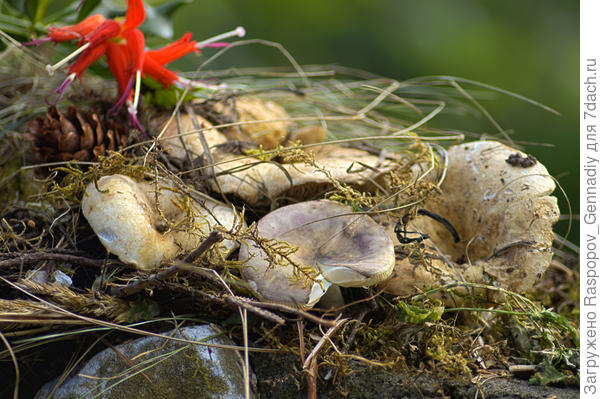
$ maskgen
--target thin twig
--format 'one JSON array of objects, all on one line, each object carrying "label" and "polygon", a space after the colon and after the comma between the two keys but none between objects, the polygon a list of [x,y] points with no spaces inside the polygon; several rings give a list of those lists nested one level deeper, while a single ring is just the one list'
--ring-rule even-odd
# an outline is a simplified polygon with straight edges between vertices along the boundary
[{"label": "thin twig", "polygon": [[[113,287],[111,290],[111,294],[118,297],[123,297],[132,295],[141,291],[149,287],[158,285],[162,281],[166,280],[183,269],[177,264],[175,264],[160,272],[151,275],[147,278],[134,280],[133,282],[121,287]],[[215,244],[223,239],[223,237],[219,232],[213,231],[207,237],[199,246],[198,248],[186,256],[183,261],[185,263],[190,263],[200,256]]]},{"label": "thin twig", "polygon": [[324,319],[303,310],[290,305],[283,304],[279,303],[267,302],[254,301],[249,299],[243,298],[248,303],[258,307],[277,310],[298,315],[314,323],[316,323],[326,327],[331,327],[335,325],[335,320],[330,320]]},{"label": "thin twig", "polygon": [[307,386],[307,399],[317,399],[317,381],[318,369],[317,356],[324,346],[326,342],[330,341],[330,337],[345,323],[350,319],[337,319],[332,327],[324,334],[303,363],[303,370],[306,374]]},{"label": "thin twig", "polygon": [[485,260],[489,260],[495,257],[501,256],[500,255],[500,254],[510,249],[521,246],[531,247],[537,244],[536,243],[535,241],[527,240],[521,240],[511,243],[510,243],[499,249],[494,251],[492,255],[491,255]]},{"label": "thin twig", "polygon": [[307,390],[307,399],[317,399],[317,382],[318,368],[318,364],[314,358],[309,364],[303,371],[306,372]]},{"label": "thin twig", "polygon": [[[230,295],[214,296],[208,297],[209,294],[198,292],[198,295],[214,301],[223,300],[235,306],[240,306],[241,303],[248,310],[265,317],[259,313],[259,307],[263,311],[267,309],[282,311],[288,313],[295,314],[315,323],[328,327],[332,326],[336,323],[332,320],[324,319],[298,308],[294,306],[281,303],[271,302],[264,302],[236,295]],[[199,275],[215,283],[222,285],[224,282],[219,274],[212,269],[191,266],[180,262],[177,265],[180,270]]]},{"label": "thin twig", "polygon": [[352,320],[356,322],[347,340],[346,346],[346,350],[349,350],[351,347],[358,331],[364,318],[371,310],[367,308],[364,308],[360,313],[356,320]]},{"label": "thin twig", "polygon": [[[243,334],[244,354],[243,368],[244,384],[244,395],[245,399],[250,399],[250,370],[248,345],[247,310],[244,306],[238,304],[237,308],[239,312],[242,325]],[[234,298],[236,297],[234,293],[229,286],[221,276],[214,270],[212,270],[213,273],[219,281],[229,293],[230,296]]]},{"label": "thin twig", "polygon": [[263,309],[258,308],[246,302],[240,297],[232,297],[227,295],[221,296],[214,295],[192,287],[184,286],[180,284],[165,282],[161,282],[165,287],[185,293],[191,296],[197,296],[203,298],[203,299],[223,306],[236,307],[236,308],[241,307],[261,317],[280,325],[285,324],[285,319],[273,313]]},{"label": "thin twig", "polygon": [[94,259],[81,256],[55,253],[39,252],[34,253],[22,254],[18,257],[2,260],[0,260],[0,268],[7,267],[19,266],[23,264],[35,264],[42,261],[57,261],[69,263],[76,265],[98,267],[105,265],[105,259]]},{"label": "thin twig", "polygon": [[305,358],[305,352],[304,331],[304,321],[300,318],[297,322],[298,335],[299,339],[299,352],[301,361],[304,362]]},{"label": "thin twig", "polygon": [[221,233],[213,231],[207,237],[199,246],[198,248],[186,256],[182,261],[186,263],[191,263],[194,261],[205,252],[212,246],[224,239]]},{"label": "thin twig", "polygon": [[[0,281],[6,284],[28,296],[33,298],[63,315],[72,317],[77,320],[82,324],[90,324],[130,333],[167,339],[176,342],[180,342],[216,348],[222,348],[230,350],[244,350],[244,348],[236,345],[229,345],[217,343],[212,343],[181,338],[173,337],[169,337],[150,331],[145,331],[140,329],[86,316],[75,313],[56,305],[36,295],[29,292],[25,289],[5,278],[0,275]],[[249,350],[259,352],[277,352],[277,350],[266,348],[259,348],[253,347]]]}]

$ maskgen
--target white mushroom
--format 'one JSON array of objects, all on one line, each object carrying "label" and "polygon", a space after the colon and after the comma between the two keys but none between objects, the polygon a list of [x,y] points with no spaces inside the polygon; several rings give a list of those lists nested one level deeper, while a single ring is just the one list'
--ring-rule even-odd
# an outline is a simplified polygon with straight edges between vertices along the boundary
[{"label": "white mushroom", "polygon": [[317,280],[298,279],[299,274],[297,269],[289,263],[273,263],[259,242],[244,240],[241,245],[239,259],[245,263],[242,273],[245,279],[250,282],[257,294],[264,299],[313,306],[331,284],[347,287],[371,286],[389,277],[392,271],[395,259],[393,245],[386,232],[367,215],[352,213],[351,208],[332,201],[321,200],[298,203],[280,208],[268,214],[257,223],[257,233],[261,240],[277,239],[297,248],[290,256],[290,262],[314,272]]},{"label": "white mushroom", "polygon": [[[108,251],[118,256],[121,261],[132,264],[141,269],[147,270],[155,268],[195,249],[200,243],[202,238],[217,226],[221,225],[230,230],[237,221],[237,217],[232,209],[209,199],[203,204],[193,203],[189,205],[194,213],[191,225],[179,230],[170,231],[159,211],[159,207],[167,221],[178,223],[184,221],[186,217],[183,207],[184,196],[176,191],[167,181],[160,181],[157,194],[155,185],[150,182],[137,182],[127,176],[119,175],[101,177],[95,184],[91,183],[87,186],[82,202],[82,211],[95,233]],[[226,240],[219,244],[225,256],[238,245],[232,241]],[[158,209],[154,198],[158,198]]]},{"label": "white mushroom", "polygon": [[469,281],[495,285],[518,292],[523,292],[530,288],[548,267],[552,257],[553,225],[558,219],[559,213],[556,197],[550,196],[556,185],[543,165],[519,151],[494,141],[478,141],[455,146],[448,150],[449,169],[439,197],[426,203],[424,207],[448,220],[458,233],[460,241],[456,243],[449,229],[439,222],[425,216],[418,216],[408,223],[407,230],[426,234],[431,238],[423,241],[428,264],[424,265],[416,253],[408,254],[396,264],[393,278],[386,283],[386,292],[399,295],[411,295],[419,288],[428,287],[454,281]]},{"label": "white mushroom", "polygon": [[343,184],[349,184],[358,186],[368,183],[385,171],[389,169],[390,163],[386,161],[382,164],[379,158],[364,151],[334,146],[324,146],[315,156],[315,166],[308,163],[299,162],[286,164],[277,164],[252,158],[228,154],[213,154],[216,164],[214,168],[216,179],[209,180],[212,189],[227,194],[233,194],[241,198],[250,205],[256,205],[286,197],[298,200],[312,199],[321,195],[324,190],[331,187],[333,178]]},{"label": "white mushroom", "polygon": [[[186,113],[182,113],[179,118],[179,126],[176,120],[171,121],[164,132],[160,137],[159,142],[165,152],[176,159],[183,160],[188,156],[193,159],[203,154],[204,152],[201,136],[203,136],[209,148],[227,142],[227,138],[221,133],[212,127],[211,123],[200,116],[192,116]],[[157,134],[161,132],[168,119],[166,115],[153,121],[155,128]],[[192,120],[195,117],[199,129],[196,128]]]},{"label": "white mushroom", "polygon": [[[232,127],[226,129],[226,134],[231,140],[252,141],[262,146],[266,149],[270,149],[275,148],[286,139],[290,122],[289,120],[290,116],[282,106],[272,101],[264,101],[254,97],[245,96],[232,99],[225,102],[219,102],[215,104],[215,110],[229,116],[234,122],[241,122],[240,125]],[[255,123],[255,121],[264,121]]]},{"label": "white mushroom", "polygon": [[298,142],[303,145],[320,143],[325,141],[327,130],[319,125],[310,125],[308,126],[304,126],[294,130],[289,134],[288,143],[292,144],[293,143]]}]

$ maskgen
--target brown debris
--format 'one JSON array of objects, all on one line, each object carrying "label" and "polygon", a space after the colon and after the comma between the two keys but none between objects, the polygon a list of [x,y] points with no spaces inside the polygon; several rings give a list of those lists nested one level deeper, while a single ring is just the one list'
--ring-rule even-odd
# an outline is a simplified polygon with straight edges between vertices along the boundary
[{"label": "brown debris", "polygon": [[[68,107],[65,114],[54,106],[50,106],[45,116],[39,116],[29,122],[27,131],[25,135],[31,142],[31,148],[33,155],[33,162],[38,164],[71,161],[96,161],[98,157],[104,155],[109,151],[117,151],[129,144],[129,130],[125,121],[118,117],[110,118],[102,110],[95,110],[91,112],[82,111],[73,106]],[[47,173],[47,169],[40,169],[40,173]]]}]

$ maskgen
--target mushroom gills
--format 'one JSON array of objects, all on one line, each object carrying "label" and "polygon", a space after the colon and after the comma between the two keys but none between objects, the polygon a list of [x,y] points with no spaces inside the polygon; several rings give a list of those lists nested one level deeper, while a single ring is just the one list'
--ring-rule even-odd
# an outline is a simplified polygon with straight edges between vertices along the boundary
[{"label": "mushroom gills", "polygon": [[328,280],[324,279],[322,275],[319,275],[316,279],[312,286],[312,288],[308,299],[307,306],[311,307],[315,305],[325,294],[328,291],[332,284]]},{"label": "mushroom gills", "polygon": [[328,281],[343,287],[359,287],[365,285],[369,279],[368,277],[352,269],[344,266],[336,266],[328,265],[323,263],[317,262],[317,265],[323,277]]}]

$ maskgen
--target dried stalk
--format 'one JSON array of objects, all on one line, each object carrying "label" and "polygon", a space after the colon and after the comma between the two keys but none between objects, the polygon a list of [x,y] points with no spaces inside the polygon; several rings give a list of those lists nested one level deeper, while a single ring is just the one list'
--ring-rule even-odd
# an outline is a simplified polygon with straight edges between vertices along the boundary
[{"label": "dried stalk", "polygon": [[0,260],[0,268],[5,267],[10,267],[35,264],[42,261],[56,261],[68,263],[76,265],[98,267],[105,265],[105,259],[94,259],[82,256],[55,253],[39,252],[35,253],[21,254],[18,256],[8,259]]},{"label": "dried stalk", "polygon": [[338,329],[350,319],[337,319],[329,329],[322,337],[305,360],[303,364],[303,370],[306,374],[307,388],[307,399],[317,399],[317,381],[318,369],[317,356],[323,348],[325,344]]},{"label": "dried stalk", "polygon": [[[111,290],[111,294],[117,297],[124,297],[132,295],[141,291],[149,287],[152,287],[169,278],[179,271],[185,270],[179,264],[175,264],[160,272],[151,275],[147,278],[143,279],[137,279],[125,286],[119,287],[113,287]],[[183,262],[190,263],[200,256],[215,244],[223,240],[223,236],[219,232],[213,231],[207,237],[199,246],[199,247],[184,258]]]}]

